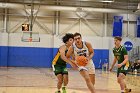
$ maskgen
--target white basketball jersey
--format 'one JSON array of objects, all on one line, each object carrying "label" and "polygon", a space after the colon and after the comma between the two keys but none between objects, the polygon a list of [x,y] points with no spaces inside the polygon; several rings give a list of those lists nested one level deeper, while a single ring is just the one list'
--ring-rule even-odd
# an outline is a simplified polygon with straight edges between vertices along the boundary
[{"label": "white basketball jersey", "polygon": [[[86,57],[89,56],[89,52],[87,46],[86,47],[86,42],[83,41],[82,44],[83,42],[83,47],[81,48],[76,48],[78,47],[74,44],[76,43],[73,43],[74,54],[75,58],[77,56],[82,56],[82,55]],[[82,69],[88,70],[89,74],[95,74],[95,67],[92,60],[93,59],[89,60],[88,64],[84,67],[83,66],[79,67],[79,71]]]},{"label": "white basketball jersey", "polygon": [[87,46],[86,47],[86,42],[83,41],[82,44],[83,42],[83,47],[81,48],[77,48],[77,47],[74,42],[73,46],[74,50],[74,55],[77,56],[82,56],[82,55],[86,57],[87,56],[89,56],[89,52]]}]

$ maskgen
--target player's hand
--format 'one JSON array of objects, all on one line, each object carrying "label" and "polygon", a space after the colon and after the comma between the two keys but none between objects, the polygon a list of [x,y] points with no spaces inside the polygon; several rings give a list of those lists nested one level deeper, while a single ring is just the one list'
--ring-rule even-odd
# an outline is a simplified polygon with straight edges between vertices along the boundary
[{"label": "player's hand", "polygon": [[89,56],[85,57],[87,58],[87,62],[89,62],[91,59],[90,60]]},{"label": "player's hand", "polygon": [[122,67],[122,64],[117,64],[118,69],[119,68]]},{"label": "player's hand", "polygon": [[113,68],[110,68],[109,71],[112,71]]},{"label": "player's hand", "polygon": [[69,65],[71,65],[73,69],[78,69],[78,66],[74,63],[73,62]]},{"label": "player's hand", "polygon": [[85,63],[86,66],[88,63],[88,59]]}]

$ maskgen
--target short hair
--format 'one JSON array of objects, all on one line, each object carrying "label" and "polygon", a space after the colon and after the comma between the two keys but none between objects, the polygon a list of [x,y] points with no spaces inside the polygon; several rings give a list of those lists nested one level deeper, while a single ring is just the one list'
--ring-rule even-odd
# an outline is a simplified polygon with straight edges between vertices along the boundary
[{"label": "short hair", "polygon": [[81,37],[81,34],[77,32],[75,34],[74,32],[74,37],[79,36]]},{"label": "short hair", "polygon": [[114,37],[114,39],[116,39],[120,41],[122,41],[122,38],[118,36]]},{"label": "short hair", "polygon": [[65,36],[63,36],[62,40],[65,44],[70,38],[74,39],[74,38],[73,34],[69,33],[67,33],[66,35],[65,33]]}]

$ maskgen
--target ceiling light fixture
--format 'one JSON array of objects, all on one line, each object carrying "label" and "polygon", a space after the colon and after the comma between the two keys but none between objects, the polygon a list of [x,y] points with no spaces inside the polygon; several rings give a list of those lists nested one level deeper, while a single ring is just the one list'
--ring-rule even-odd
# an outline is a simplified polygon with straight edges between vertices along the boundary
[{"label": "ceiling light fixture", "polygon": [[105,2],[110,3],[115,1],[113,0],[103,0],[100,2]]},{"label": "ceiling light fixture", "polygon": [[30,9],[26,9],[26,11],[30,16],[33,10],[33,14],[34,16],[36,14],[38,10],[34,9],[32,10]]},{"label": "ceiling light fixture", "polygon": [[79,7],[76,9],[76,13],[78,17],[83,18],[87,16],[87,13],[83,8]]},{"label": "ceiling light fixture", "polygon": [[138,3],[137,9],[140,9],[140,3]]}]

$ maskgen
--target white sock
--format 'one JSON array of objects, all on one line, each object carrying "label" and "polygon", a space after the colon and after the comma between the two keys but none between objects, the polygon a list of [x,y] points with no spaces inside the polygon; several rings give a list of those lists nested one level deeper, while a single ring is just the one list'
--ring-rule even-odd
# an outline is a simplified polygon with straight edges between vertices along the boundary
[{"label": "white sock", "polygon": [[125,92],[125,90],[121,90],[121,92]]}]

